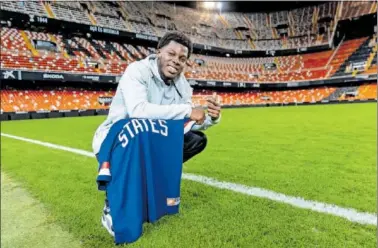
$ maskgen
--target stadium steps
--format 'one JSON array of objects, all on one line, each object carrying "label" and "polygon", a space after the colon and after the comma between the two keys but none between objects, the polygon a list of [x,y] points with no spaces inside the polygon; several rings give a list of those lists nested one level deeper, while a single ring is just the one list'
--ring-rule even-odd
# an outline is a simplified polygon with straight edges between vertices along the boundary
[{"label": "stadium steps", "polygon": [[119,9],[124,16],[126,18],[123,21],[124,26],[128,29],[129,32],[133,32],[134,29],[133,28],[129,21],[128,21],[130,17],[127,13],[128,13],[127,10],[126,10],[124,5],[122,4]]},{"label": "stadium steps", "polygon": [[124,45],[128,48],[132,55],[133,54],[139,61],[139,59],[143,59],[144,56],[138,51],[139,50],[135,48],[137,47],[130,44],[129,44]]},{"label": "stadium steps", "polygon": [[80,59],[78,59],[78,62],[79,68],[84,68],[84,64],[82,60]]},{"label": "stadium steps", "polygon": [[100,12],[102,11],[98,11],[95,3],[94,5],[92,2],[88,2],[87,4],[88,8],[91,12],[92,13],[96,13],[97,11]]},{"label": "stadium steps", "polygon": [[249,44],[252,49],[256,49],[256,47],[251,39],[248,39],[248,42]]},{"label": "stadium steps", "polygon": [[143,57],[147,57],[149,55],[147,50],[143,49],[143,47],[141,46],[135,46],[136,49]]},{"label": "stadium steps", "polygon": [[122,7],[119,7],[118,9],[120,12],[122,16],[122,23],[125,28],[126,26],[126,28],[130,33],[132,29],[132,28],[130,24],[125,20],[127,20],[127,16],[128,16]]},{"label": "stadium steps", "polygon": [[370,55],[367,61],[365,69],[366,71],[369,67],[370,68],[371,65],[373,61],[376,56],[376,51],[372,51],[374,52],[370,53]]},{"label": "stadium steps", "polygon": [[130,58],[134,61],[140,58],[138,58],[138,57],[133,54],[133,53],[129,48],[127,44],[121,44],[122,46],[126,51],[129,55]]},{"label": "stadium steps", "polygon": [[376,13],[377,11],[377,3],[375,0],[372,4],[372,5],[370,9],[369,13]]},{"label": "stadium steps", "polygon": [[53,11],[51,7],[48,2],[43,2],[42,4],[44,7],[47,14],[49,18],[55,18],[55,16]]},{"label": "stadium steps", "polygon": [[131,25],[128,21],[124,20],[123,19],[123,23],[125,27],[126,27],[129,32],[133,32],[131,31],[133,30]]},{"label": "stadium steps", "polygon": [[240,31],[236,30],[234,31],[235,33],[237,38],[242,39],[243,39],[243,36]]},{"label": "stadium steps", "polygon": [[70,40],[75,43],[77,46],[77,48],[72,47],[69,43],[68,40],[69,39],[62,39],[63,42],[66,50],[67,50],[68,55],[75,57],[78,56],[73,52],[76,51],[83,52],[88,57],[92,57],[92,56],[88,50],[83,47],[80,43],[73,38],[73,39]]},{"label": "stadium steps", "polygon": [[96,51],[103,59],[107,59],[107,58],[103,51],[104,48],[99,44],[94,41],[95,40],[89,39],[88,38],[89,43],[94,47]]},{"label": "stadium steps", "polygon": [[229,24],[225,18],[221,15],[219,13],[218,17],[222,23],[223,23],[226,28],[231,28]]},{"label": "stadium steps", "polygon": [[97,25],[96,19],[95,18],[91,13],[87,12],[86,13],[90,21],[93,25]]},{"label": "stadium steps", "polygon": [[[58,43],[56,39],[55,36],[49,33],[47,35],[49,36],[50,40],[54,42],[55,44],[59,44]],[[68,59],[70,58],[67,53],[67,51],[63,48],[62,47],[62,52],[64,57]]]},{"label": "stadium steps", "polygon": [[31,43],[25,32],[22,30],[20,30],[20,33],[25,42],[26,45],[28,49],[32,52],[33,56],[38,57],[39,55],[38,51],[37,51]]},{"label": "stadium steps", "polygon": [[318,18],[319,8],[315,6],[314,7],[314,11],[312,15],[312,22],[313,26],[316,25],[317,25]]},{"label": "stadium steps", "polygon": [[329,66],[332,61],[334,57],[337,53],[339,50],[339,49],[343,43],[343,42],[345,38],[345,36],[344,36],[336,48],[327,62],[326,67],[330,67]]},{"label": "stadium steps", "polygon": [[288,35],[289,37],[294,36],[295,36],[294,30],[292,26],[289,26],[288,29]]},{"label": "stadium steps", "polygon": [[371,38],[367,39],[359,46],[357,50],[356,50],[349,56],[347,60],[346,59],[333,76],[341,76],[350,74],[355,75],[357,74],[357,72],[353,73],[354,72],[347,72],[345,71],[348,65],[352,64],[351,63],[367,61],[370,54],[372,48],[368,47],[369,41],[370,43]]},{"label": "stadium steps", "polygon": [[131,54],[125,47],[125,46],[120,43],[115,42],[111,42],[114,47],[121,53],[126,60],[126,61],[131,62],[135,60],[131,55]]},{"label": "stadium steps", "polygon": [[[366,64],[365,71],[367,71],[371,66],[372,65],[376,64],[377,58],[376,59],[377,52],[377,48],[378,48],[376,43],[375,43],[370,54]],[[374,42],[376,42],[376,36],[373,37]]]},{"label": "stadium steps", "polygon": [[287,39],[285,38],[280,40],[282,40],[282,47],[286,49],[287,47]]},{"label": "stadium steps", "polygon": [[324,35],[322,34],[323,35],[318,34],[317,37],[316,43],[317,42],[319,44],[322,42]]},{"label": "stadium steps", "polygon": [[250,30],[251,36],[253,39],[258,39],[258,36],[255,30]]},{"label": "stadium steps", "polygon": [[278,39],[279,38],[278,35],[277,30],[275,28],[271,28],[272,30],[272,34],[273,38]]},{"label": "stadium steps", "polygon": [[336,20],[340,20],[340,19],[342,16],[342,11],[343,5],[344,4],[340,3],[336,5],[336,9],[335,16],[336,14],[335,18]]},{"label": "stadium steps", "polygon": [[275,56],[274,61],[277,67],[277,70],[280,72],[278,73],[282,73],[282,70],[281,70],[279,61],[277,57],[276,58]]},{"label": "stadium steps", "polygon": [[109,42],[106,42],[105,47],[108,51],[114,51],[119,58],[123,61],[127,61],[118,50],[117,48],[113,46],[114,45]]},{"label": "stadium steps", "polygon": [[326,79],[329,78],[333,69],[332,65],[331,67],[326,66],[326,68],[329,68],[327,72],[325,77]]},{"label": "stadium steps", "polygon": [[338,100],[341,96],[345,95],[346,92],[353,91],[357,91],[358,87],[359,86],[354,86],[352,87],[344,87],[336,88],[336,90],[327,97],[322,100],[326,100],[330,101],[334,100]]},{"label": "stadium steps", "polygon": [[243,15],[242,16],[242,17],[249,28],[249,30],[253,30],[254,29],[253,26],[252,22],[249,20],[249,18]]},{"label": "stadium steps", "polygon": [[[292,27],[295,22],[293,16],[291,12],[289,12],[288,15],[289,29]],[[290,33],[289,35],[291,35]]]}]

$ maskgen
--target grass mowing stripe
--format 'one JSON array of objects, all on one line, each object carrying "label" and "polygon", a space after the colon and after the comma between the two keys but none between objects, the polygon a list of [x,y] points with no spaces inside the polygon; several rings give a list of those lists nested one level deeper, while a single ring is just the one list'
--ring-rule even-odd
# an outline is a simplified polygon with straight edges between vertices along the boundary
[{"label": "grass mowing stripe", "polygon": [[51,223],[49,213],[47,213],[43,205],[36,200],[24,189],[10,177],[2,172],[1,175],[1,231],[1,247],[18,248],[40,247],[49,248],[60,248],[65,247],[76,248],[80,247],[79,242],[72,237],[72,235],[65,231],[58,225]]},{"label": "grass mowing stripe", "polygon": [[[350,221],[363,224],[377,225],[377,217],[375,214],[360,212],[354,209],[348,209],[329,204],[318,202],[305,200],[301,198],[286,195],[263,189],[237,184],[225,182],[221,182],[211,178],[183,173],[183,178],[185,179],[203,183],[218,188],[225,189],[244,194],[251,195],[276,201],[285,203],[297,207],[334,215],[347,219]],[[94,157],[93,153],[86,151],[53,144],[25,138],[8,134],[1,133],[1,136],[20,140],[52,148],[66,151],[90,157]]]}]

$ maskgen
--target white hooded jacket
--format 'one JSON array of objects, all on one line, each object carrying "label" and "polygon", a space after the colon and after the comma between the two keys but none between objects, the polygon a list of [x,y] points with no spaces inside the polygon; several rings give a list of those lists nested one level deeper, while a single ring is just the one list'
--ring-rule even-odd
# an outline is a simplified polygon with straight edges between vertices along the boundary
[{"label": "white hooded jacket", "polygon": [[[183,74],[178,76],[171,85],[166,85],[159,75],[157,63],[157,56],[153,54],[140,61],[132,62],[126,69],[119,82],[116,92],[109,109],[109,113],[106,120],[98,127],[95,133],[92,144],[93,152],[97,154],[103,141],[112,125],[120,119],[129,118],[167,119],[182,119],[190,117],[192,109],[192,89]],[[219,117],[215,122],[207,115],[205,122],[201,125],[195,125],[192,130],[204,130],[220,121]]]}]

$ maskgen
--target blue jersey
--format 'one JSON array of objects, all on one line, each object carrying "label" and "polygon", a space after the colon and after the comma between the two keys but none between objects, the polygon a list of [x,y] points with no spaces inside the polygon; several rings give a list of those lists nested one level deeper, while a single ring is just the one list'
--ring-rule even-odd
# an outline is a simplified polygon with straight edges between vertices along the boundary
[{"label": "blue jersey", "polygon": [[117,122],[112,126],[102,144],[98,155],[99,169],[97,179],[98,189],[106,191],[112,218],[116,244],[135,242],[142,234],[142,226],[144,222],[154,222],[165,215],[178,213],[180,200],[180,188],[183,158],[184,120],[161,120],[139,119],[125,119]]}]

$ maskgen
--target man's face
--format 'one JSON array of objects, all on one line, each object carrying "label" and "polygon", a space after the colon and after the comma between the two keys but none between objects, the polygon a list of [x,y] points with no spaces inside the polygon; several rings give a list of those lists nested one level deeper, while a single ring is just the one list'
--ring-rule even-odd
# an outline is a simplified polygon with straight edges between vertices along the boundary
[{"label": "man's face", "polygon": [[164,77],[168,79],[172,79],[179,75],[183,70],[188,58],[188,48],[174,41],[170,41],[170,43],[158,50],[157,54],[159,59],[159,68]]}]

